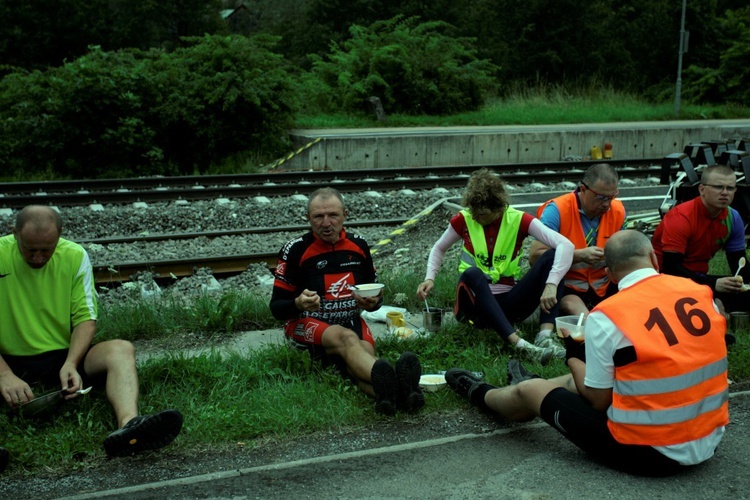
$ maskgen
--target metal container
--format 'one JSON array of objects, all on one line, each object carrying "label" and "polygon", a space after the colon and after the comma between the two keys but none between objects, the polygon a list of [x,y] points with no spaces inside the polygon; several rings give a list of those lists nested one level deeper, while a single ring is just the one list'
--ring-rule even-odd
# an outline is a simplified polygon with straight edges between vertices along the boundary
[{"label": "metal container", "polygon": [[439,330],[442,324],[443,309],[435,308],[430,308],[428,313],[428,309],[423,309],[423,327],[425,330],[434,332]]},{"label": "metal container", "polygon": [[730,329],[734,332],[741,330],[746,331],[750,328],[750,313],[742,311],[736,311],[730,313]]}]

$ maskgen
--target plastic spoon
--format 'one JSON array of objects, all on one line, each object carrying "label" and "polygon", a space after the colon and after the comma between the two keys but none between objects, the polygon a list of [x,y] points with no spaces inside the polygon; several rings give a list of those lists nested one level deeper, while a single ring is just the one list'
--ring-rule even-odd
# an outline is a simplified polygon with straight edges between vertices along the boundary
[{"label": "plastic spoon", "polygon": [[66,389],[58,390],[36,398],[19,406],[15,407],[15,413],[26,416],[33,416],[41,413],[57,405],[59,401],[63,400],[65,396],[72,394],[79,394],[84,395],[91,391],[92,387],[87,387],[89,388],[79,390],[73,393],[68,393]]},{"label": "plastic spoon", "polygon": [[737,277],[740,272],[745,265],[746,264],[746,260],[744,256],[739,259],[739,263],[738,268],[734,276]]},{"label": "plastic spoon", "polygon": [[578,318],[577,326],[580,330],[580,328],[583,322],[585,313],[583,311]]},{"label": "plastic spoon", "polygon": [[430,309],[426,299],[424,300],[425,304],[427,313],[430,313]]}]

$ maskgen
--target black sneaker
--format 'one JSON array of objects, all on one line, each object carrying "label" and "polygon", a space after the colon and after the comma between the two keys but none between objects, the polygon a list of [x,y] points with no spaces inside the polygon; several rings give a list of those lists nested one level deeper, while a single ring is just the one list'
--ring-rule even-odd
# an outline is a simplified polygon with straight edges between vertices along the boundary
[{"label": "black sneaker", "polygon": [[0,447],[0,473],[4,471],[6,468],[8,464],[9,460],[9,455],[8,451],[4,448]]},{"label": "black sneaker", "polygon": [[409,412],[416,412],[424,406],[425,402],[423,391],[419,386],[421,374],[421,365],[416,355],[410,352],[404,352],[400,357],[396,364],[396,373],[398,380],[399,392],[397,402],[397,406],[399,410]]},{"label": "black sneaker", "polygon": [[472,392],[478,387],[484,383],[481,379],[476,377],[472,372],[466,370],[455,368],[453,368],[446,371],[445,378],[449,386],[460,395],[470,400]]},{"label": "black sneaker", "polygon": [[382,359],[377,359],[371,370],[371,383],[375,396],[375,411],[382,414],[389,415],[395,415],[397,407],[396,404],[398,397],[398,381],[396,372],[391,364],[387,361]]},{"label": "black sneaker", "polygon": [[512,358],[508,360],[507,367],[507,372],[508,380],[510,385],[516,385],[522,381],[537,378],[541,378],[540,376],[534,373],[527,371],[518,360]]},{"label": "black sneaker", "polygon": [[129,456],[144,451],[161,449],[171,443],[181,431],[183,418],[179,411],[170,409],[155,414],[135,417],[128,422],[123,428],[113,432],[105,439],[103,445],[108,456],[113,457]]}]

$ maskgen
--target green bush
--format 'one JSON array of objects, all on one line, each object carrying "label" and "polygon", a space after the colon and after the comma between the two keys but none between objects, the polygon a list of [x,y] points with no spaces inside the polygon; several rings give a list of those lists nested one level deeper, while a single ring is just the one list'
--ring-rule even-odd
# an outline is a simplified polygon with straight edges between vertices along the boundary
[{"label": "green bush", "polygon": [[165,174],[191,174],[208,170],[209,166],[246,150],[279,154],[287,149],[286,131],[292,120],[291,82],[281,57],[271,52],[275,40],[270,37],[207,36],[183,39],[186,45],[170,53],[162,50],[105,52],[94,46],[87,55],[58,68],[30,73],[14,72],[0,81],[0,151],[0,168],[6,172],[30,174],[51,170],[64,177],[123,176]]},{"label": "green bush", "polygon": [[157,88],[161,90],[155,112],[161,124],[158,139],[166,154],[180,165],[183,173],[189,173],[193,167],[199,171],[205,171],[211,163],[216,163],[241,151],[252,149],[256,151],[280,154],[288,149],[287,129],[291,127],[293,115],[291,77],[287,74],[283,58],[271,51],[276,39],[268,36],[249,38],[238,36],[219,37],[185,38],[191,45],[154,60],[153,77]]},{"label": "green bush", "polygon": [[88,55],[59,68],[51,69],[45,72],[13,73],[5,77],[0,85],[0,144],[7,153],[0,158],[0,162],[6,171],[27,173],[51,170],[61,175],[86,176],[87,170],[118,169],[135,161],[142,163],[151,156],[154,131],[147,125],[143,111],[147,104],[145,82],[142,76],[145,62],[129,52],[107,53],[94,47]]},{"label": "green bush", "polygon": [[713,66],[697,64],[689,66],[685,72],[685,98],[700,102],[725,103],[733,103],[745,105],[750,101],[750,89],[747,83],[750,76],[750,68],[747,62],[750,55],[750,7],[746,7],[733,11],[728,11],[726,17],[720,21],[719,31],[723,37],[720,43],[721,51],[720,56]]},{"label": "green bush", "polygon": [[387,113],[426,114],[439,115],[477,109],[484,103],[486,97],[493,87],[493,74],[497,67],[487,61],[478,60],[470,38],[452,36],[454,29],[445,22],[430,22],[417,24],[417,17],[405,19],[399,16],[390,20],[377,22],[369,27],[351,26],[351,38],[340,45],[334,44],[325,59],[312,54],[313,69],[305,79],[304,89],[313,94],[306,100],[319,106],[323,111],[344,110],[359,112],[366,110],[368,97],[375,96],[380,98]]}]

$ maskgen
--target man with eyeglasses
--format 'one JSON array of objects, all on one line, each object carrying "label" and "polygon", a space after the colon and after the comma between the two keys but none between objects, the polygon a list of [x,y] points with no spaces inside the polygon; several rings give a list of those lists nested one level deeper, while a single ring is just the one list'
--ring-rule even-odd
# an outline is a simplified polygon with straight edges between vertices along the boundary
[{"label": "man with eyeglasses", "polygon": [[[608,239],[616,232],[624,228],[626,223],[626,211],[621,201],[617,200],[619,176],[611,165],[603,163],[593,165],[587,169],[580,184],[576,190],[545,202],[537,211],[537,216],[543,224],[566,237],[575,245],[573,262],[565,278],[565,288],[560,304],[560,314],[577,315],[583,313],[588,314],[589,310],[606,298],[616,293],[617,287],[610,280],[605,271],[604,254],[604,247]],[[546,246],[538,240],[533,240],[530,249],[530,262],[532,263],[547,250]]]},{"label": "man with eyeglasses", "polygon": [[[736,174],[730,167],[723,165],[710,165],[702,173],[698,197],[679,204],[667,212],[655,231],[652,241],[662,273],[690,278],[698,283],[710,286],[714,292],[715,298],[719,299],[727,312],[750,309],[750,295],[745,295],[743,283],[750,282],[750,273],[747,266],[735,277],[740,258],[746,256],[744,223],[738,211],[730,207],[736,191]],[[732,276],[709,275],[709,262],[721,248],[725,253]]]}]

